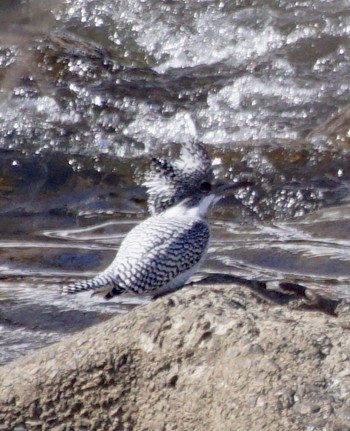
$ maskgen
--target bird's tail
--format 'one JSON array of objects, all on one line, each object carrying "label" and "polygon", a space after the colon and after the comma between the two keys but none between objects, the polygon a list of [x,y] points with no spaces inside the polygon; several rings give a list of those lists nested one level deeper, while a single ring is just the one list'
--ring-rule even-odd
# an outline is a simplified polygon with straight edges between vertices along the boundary
[{"label": "bird's tail", "polygon": [[62,288],[62,292],[70,294],[78,293],[82,291],[90,290],[94,290],[106,285],[110,284],[115,286],[115,281],[111,274],[106,273],[102,273],[91,279],[67,285]]}]

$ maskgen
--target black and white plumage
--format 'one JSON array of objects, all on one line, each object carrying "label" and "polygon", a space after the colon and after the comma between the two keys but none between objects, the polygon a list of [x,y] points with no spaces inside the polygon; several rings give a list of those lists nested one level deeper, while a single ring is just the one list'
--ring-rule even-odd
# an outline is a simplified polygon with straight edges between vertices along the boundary
[{"label": "black and white plumage", "polygon": [[199,186],[203,183],[207,183],[211,184],[214,178],[212,167],[212,162],[208,153],[203,146],[196,142],[192,142],[181,147],[180,157],[176,160],[172,162],[165,159],[153,159],[150,170],[147,174],[143,184],[147,188],[148,200],[148,207],[151,215],[158,214],[170,207],[175,205],[199,191]]},{"label": "black and white plumage", "polygon": [[74,293],[85,290],[98,288],[109,284],[112,288],[104,297],[109,299],[124,292],[139,294],[144,293],[156,296],[178,289],[196,272],[206,256],[210,237],[209,224],[203,219],[209,208],[219,199],[222,192],[228,188],[246,186],[242,183],[228,184],[213,184],[213,175],[210,158],[202,145],[192,144],[183,148],[179,159],[172,163],[165,160],[153,160],[151,169],[144,184],[149,195],[148,205],[152,215],[129,232],[124,239],[114,260],[106,270],[92,279],[66,286],[62,290],[67,293]]}]

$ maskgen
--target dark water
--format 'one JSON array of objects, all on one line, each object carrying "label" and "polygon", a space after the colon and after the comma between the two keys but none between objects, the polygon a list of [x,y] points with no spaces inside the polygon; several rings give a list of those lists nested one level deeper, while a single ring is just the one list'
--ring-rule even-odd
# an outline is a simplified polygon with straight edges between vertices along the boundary
[{"label": "dark water", "polygon": [[117,313],[121,313],[148,299],[127,297],[108,302],[86,293],[72,297],[60,296],[59,289],[64,283],[94,274],[107,266],[112,259],[125,233],[146,216],[145,193],[139,185],[152,155],[178,152],[178,145],[195,138],[205,143],[212,154],[217,175],[226,178],[253,177],[255,185],[252,189],[224,202],[212,213],[213,240],[203,272],[224,272],[252,279],[299,282],[328,296],[350,298],[349,280],[350,214],[349,206],[350,112],[348,104],[350,92],[350,9],[348,1],[200,1],[159,1],[33,0],[29,1],[1,1],[0,7],[0,363],[5,362]]}]

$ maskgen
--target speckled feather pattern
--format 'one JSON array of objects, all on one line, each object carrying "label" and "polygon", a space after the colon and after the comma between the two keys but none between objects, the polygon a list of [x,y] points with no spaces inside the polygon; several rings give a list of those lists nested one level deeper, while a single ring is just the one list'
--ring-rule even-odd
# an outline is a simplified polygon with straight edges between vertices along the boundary
[{"label": "speckled feather pattern", "polygon": [[[156,293],[174,290],[184,284],[196,270],[206,253],[210,237],[210,230],[208,224],[200,218],[181,217],[169,219],[162,214],[145,220],[129,232],[123,241],[116,257],[109,267],[98,276],[91,280],[85,281],[66,287],[65,291],[71,293],[83,290],[94,289],[107,284],[114,286],[114,294],[118,294],[124,291],[130,291],[136,293]],[[186,273],[186,277],[179,277],[179,275]]]},{"label": "speckled feather pattern", "polygon": [[146,220],[129,232],[120,248],[115,260],[106,272],[119,280],[118,284],[120,288],[138,293],[149,291],[155,291],[165,286],[177,276],[195,266],[200,260],[207,248],[210,236],[209,227],[202,219],[169,219],[160,215]]}]

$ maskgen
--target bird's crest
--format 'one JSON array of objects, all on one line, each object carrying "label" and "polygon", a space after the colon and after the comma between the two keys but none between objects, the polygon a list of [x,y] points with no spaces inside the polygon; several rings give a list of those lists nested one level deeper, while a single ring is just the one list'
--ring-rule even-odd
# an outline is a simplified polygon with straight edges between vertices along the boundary
[{"label": "bird's crest", "polygon": [[152,158],[150,170],[146,175],[143,185],[147,188],[147,192],[149,196],[148,204],[151,214],[157,214],[174,205],[195,193],[199,186],[204,181],[212,182],[213,177],[212,164],[208,153],[202,144],[196,142],[192,142],[182,146],[179,158],[171,162],[165,159]]}]

